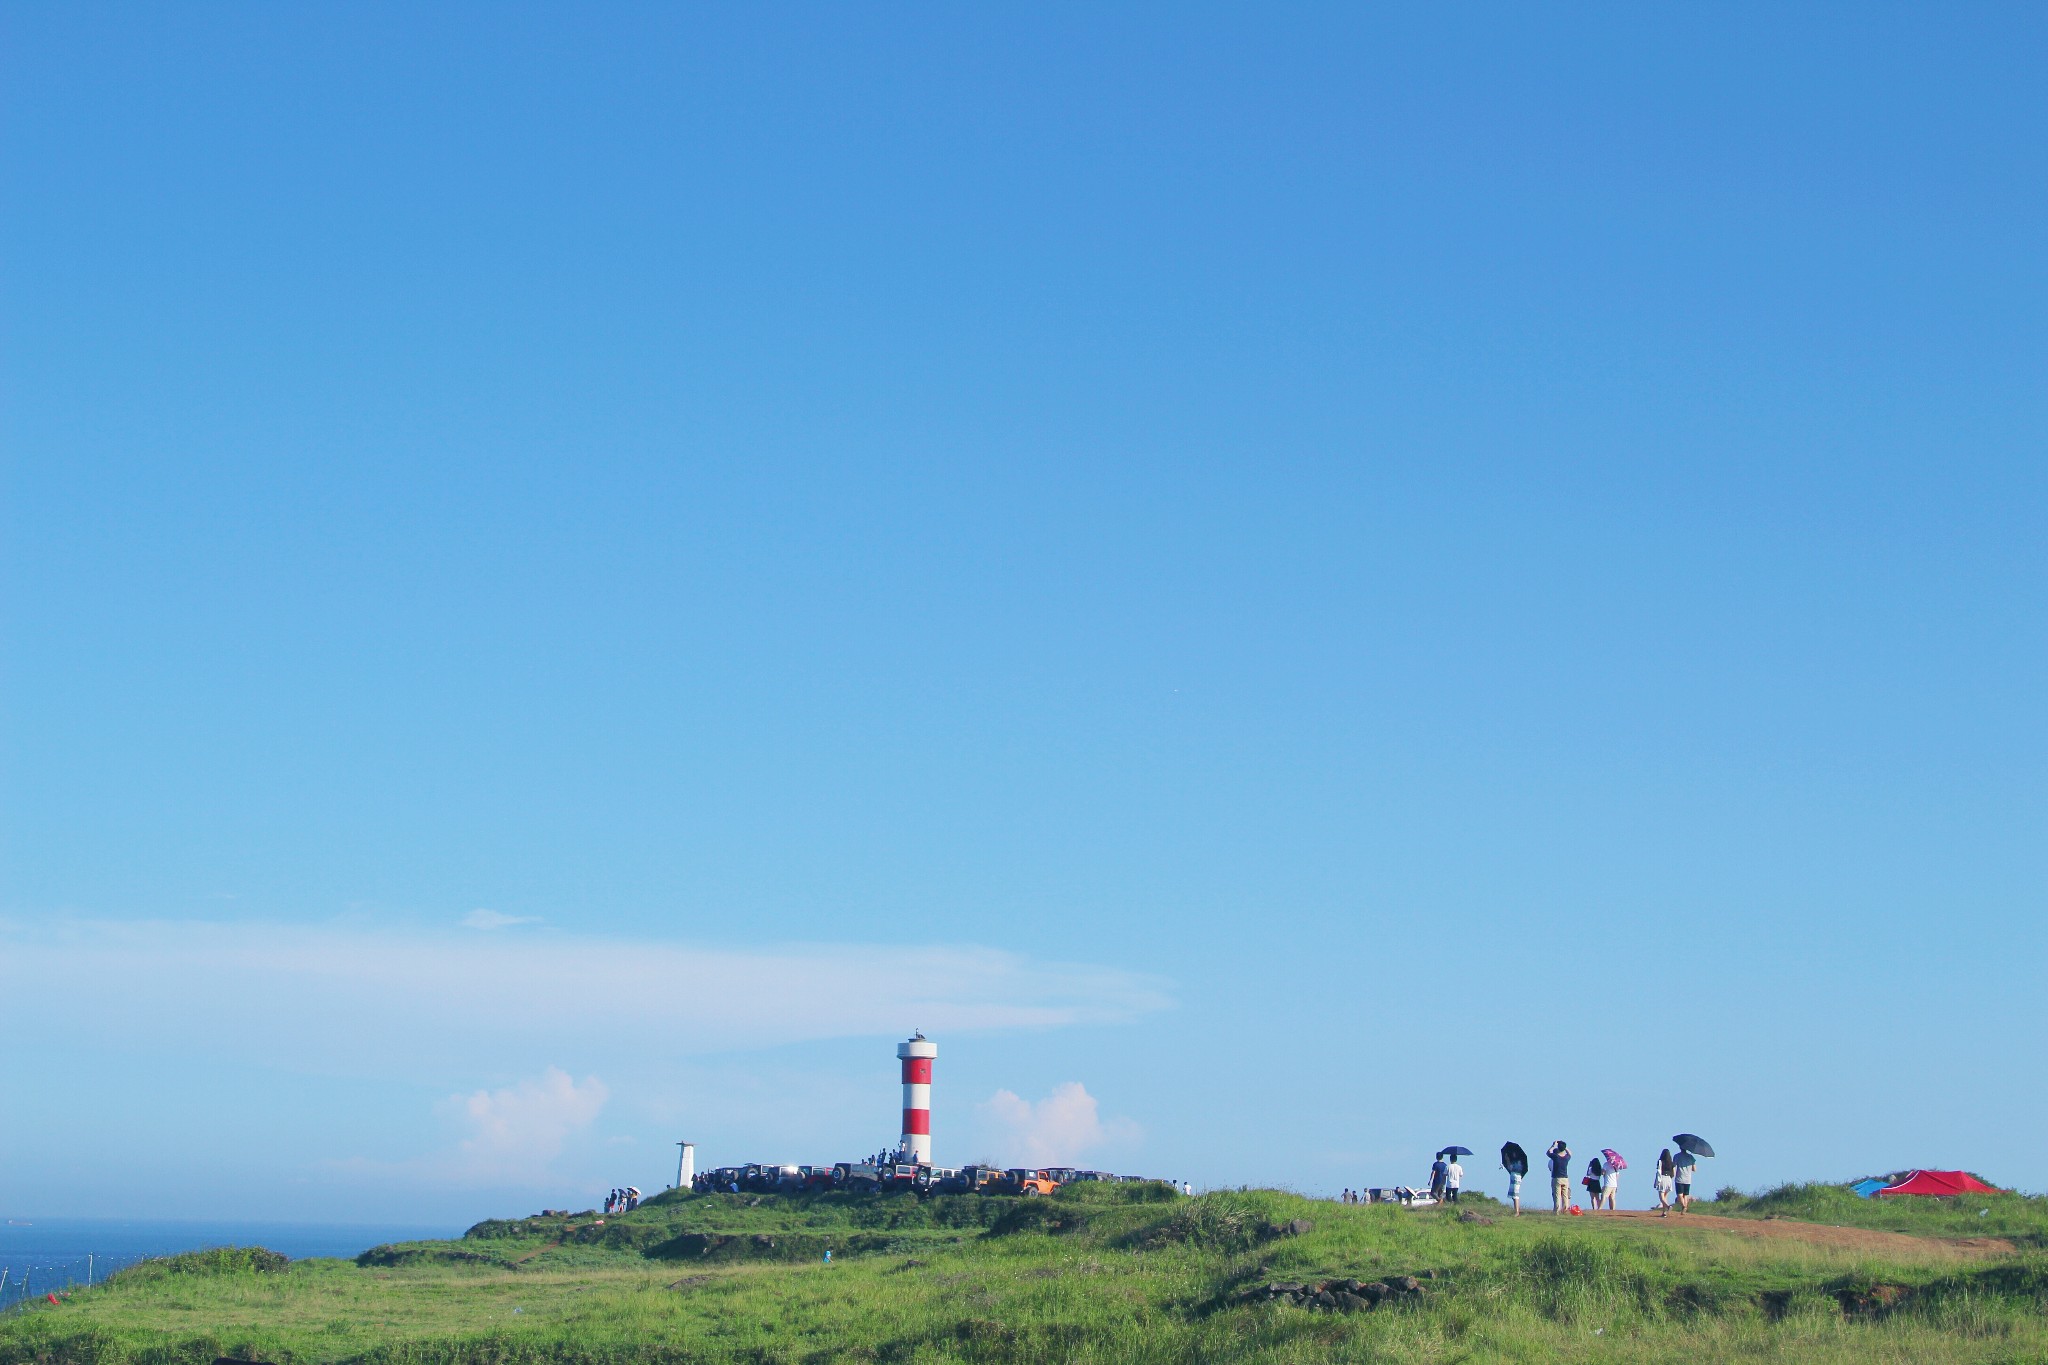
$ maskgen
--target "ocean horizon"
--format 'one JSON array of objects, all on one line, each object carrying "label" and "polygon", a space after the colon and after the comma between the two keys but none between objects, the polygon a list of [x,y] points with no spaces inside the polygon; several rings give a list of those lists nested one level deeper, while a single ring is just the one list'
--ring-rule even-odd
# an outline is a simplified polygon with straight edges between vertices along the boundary
[{"label": "ocean horizon", "polygon": [[351,1223],[268,1220],[141,1219],[15,1216],[0,1220],[0,1308],[17,1303],[26,1295],[38,1295],[98,1281],[124,1267],[148,1258],[219,1246],[262,1246],[295,1259],[322,1257],[351,1258],[370,1247],[388,1242],[460,1235],[464,1228],[448,1224],[377,1222]]}]

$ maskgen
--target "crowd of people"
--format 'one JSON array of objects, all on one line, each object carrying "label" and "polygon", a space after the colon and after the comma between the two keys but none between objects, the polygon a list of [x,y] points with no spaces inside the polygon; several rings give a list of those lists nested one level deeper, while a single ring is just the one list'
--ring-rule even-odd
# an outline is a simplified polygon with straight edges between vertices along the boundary
[{"label": "crowd of people", "polygon": [[639,1206],[641,1193],[637,1187],[624,1187],[611,1190],[604,1204],[604,1212],[607,1216],[631,1211]]},{"label": "crowd of people", "polygon": [[[1676,1154],[1668,1147],[1661,1150],[1652,1177],[1660,1217],[1675,1210],[1682,1214],[1690,1210],[1698,1157],[1682,1148]],[[1620,1171],[1626,1164],[1606,1150],[1588,1160],[1579,1182],[1586,1192],[1586,1210],[1617,1210]],[[1568,1214],[1573,1208],[1571,1167],[1573,1152],[1562,1137],[1545,1150],[1551,1185],[1553,1213]],[[1509,1171],[1509,1193],[1514,1212],[1520,1215],[1522,1174]]]},{"label": "crowd of people", "polygon": [[[1576,1204],[1573,1197],[1572,1152],[1565,1139],[1558,1139],[1545,1150],[1554,1214],[1618,1209],[1620,1173],[1628,1164],[1609,1148],[1589,1159],[1578,1182],[1585,1192],[1584,1206]],[[1659,1216],[1690,1211],[1698,1157],[1683,1145],[1675,1152],[1667,1146],[1656,1161],[1652,1182]],[[1471,1154],[1462,1148],[1448,1148],[1438,1153],[1430,1169],[1426,1200],[1442,1204],[1458,1204],[1466,1173],[1458,1157]],[[1507,1197],[1515,1215],[1521,1215],[1523,1182],[1528,1171],[1528,1160],[1514,1143],[1503,1147],[1502,1164],[1507,1173]],[[1346,1204],[1364,1203],[1380,1196],[1345,1188],[1339,1199]],[[1390,1192],[1402,1203],[1418,1202],[1425,1192],[1403,1186]]]}]

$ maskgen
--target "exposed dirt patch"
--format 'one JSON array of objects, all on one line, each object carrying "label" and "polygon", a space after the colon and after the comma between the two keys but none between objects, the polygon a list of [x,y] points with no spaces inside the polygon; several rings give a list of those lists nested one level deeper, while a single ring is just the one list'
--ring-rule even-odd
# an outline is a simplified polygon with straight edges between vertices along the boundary
[{"label": "exposed dirt patch", "polygon": [[1879,1316],[1896,1306],[1911,1293],[1906,1286],[1890,1284],[1877,1284],[1865,1289],[1843,1289],[1836,1292],[1835,1296],[1843,1314],[1848,1317],[1866,1317]]},{"label": "exposed dirt patch", "polygon": [[1645,1221],[1676,1229],[1690,1228],[1730,1233],[1759,1239],[1790,1239],[1818,1245],[1869,1252],[1920,1253],[1947,1251],[1963,1257],[1987,1257],[2011,1254],[2017,1249],[2011,1242],[1996,1238],[1943,1239],[1862,1228],[1840,1227],[1781,1218],[1751,1219],[1701,1214],[1672,1214],[1665,1218],[1650,1210],[1626,1210],[1587,1216],[1601,1221],[1612,1220]]}]

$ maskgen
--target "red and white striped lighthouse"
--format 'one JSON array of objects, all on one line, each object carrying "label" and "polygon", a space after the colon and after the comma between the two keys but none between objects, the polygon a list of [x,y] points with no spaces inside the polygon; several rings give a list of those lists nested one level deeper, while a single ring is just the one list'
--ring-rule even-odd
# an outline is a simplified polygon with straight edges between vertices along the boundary
[{"label": "red and white striped lighthouse", "polygon": [[899,1156],[928,1164],[931,1160],[930,1098],[933,1061],[938,1048],[918,1031],[908,1040],[897,1045],[896,1054],[901,1061],[903,1095],[902,1104],[902,1133],[899,1144]]}]

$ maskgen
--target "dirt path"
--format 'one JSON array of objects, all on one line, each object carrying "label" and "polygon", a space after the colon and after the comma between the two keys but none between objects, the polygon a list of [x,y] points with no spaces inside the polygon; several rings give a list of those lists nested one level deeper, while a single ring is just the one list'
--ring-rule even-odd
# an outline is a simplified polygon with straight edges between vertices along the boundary
[{"label": "dirt path", "polygon": [[1825,1246],[1874,1252],[1921,1253],[1939,1249],[1974,1258],[2014,1253],[2014,1244],[1999,1238],[1933,1238],[1879,1230],[1835,1226],[1788,1219],[1753,1219],[1701,1214],[1673,1214],[1663,1219],[1653,1210],[1627,1210],[1586,1216],[1603,1221],[1614,1219],[1658,1223],[1674,1228],[1688,1227],[1718,1231],[1760,1239],[1791,1239]]}]

